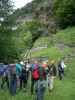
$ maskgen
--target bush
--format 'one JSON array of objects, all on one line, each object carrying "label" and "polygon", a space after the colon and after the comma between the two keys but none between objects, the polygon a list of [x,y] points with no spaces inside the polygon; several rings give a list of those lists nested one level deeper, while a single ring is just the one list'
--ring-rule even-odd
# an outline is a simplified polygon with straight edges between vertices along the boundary
[{"label": "bush", "polygon": [[55,0],[54,7],[54,13],[56,16],[58,23],[58,25],[62,28],[66,28],[67,26],[71,26],[75,25],[75,0]]}]

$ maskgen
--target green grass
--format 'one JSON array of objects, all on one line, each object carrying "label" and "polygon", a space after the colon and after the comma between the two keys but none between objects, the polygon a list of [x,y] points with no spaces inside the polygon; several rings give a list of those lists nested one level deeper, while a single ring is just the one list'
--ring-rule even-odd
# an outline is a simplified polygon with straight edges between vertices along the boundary
[{"label": "green grass", "polygon": [[50,58],[55,59],[59,58],[61,56],[61,52],[56,48],[46,48],[48,49],[44,49],[36,52],[36,51],[32,53],[32,57],[36,57],[47,56]]},{"label": "green grass", "polygon": [[47,36],[45,37],[41,37],[36,40],[33,46],[34,48],[43,46],[47,46],[46,45],[50,47],[53,45],[52,38],[51,38]]},{"label": "green grass", "polygon": [[[58,33],[50,37],[44,37],[40,38],[37,40],[36,41],[34,44],[34,48],[40,46],[47,44],[48,46],[48,48],[46,49],[36,51],[32,52],[32,57],[47,56],[50,58],[54,59],[58,59],[62,57],[63,56],[65,56],[73,52],[72,51],[74,52],[75,49],[73,48],[71,48],[67,45],[73,45],[74,47],[75,43],[75,27],[70,27],[64,30],[60,30],[62,31],[56,32]],[[54,46],[54,45],[59,44],[61,45],[61,43],[64,44],[63,50],[59,50],[61,49],[57,47],[56,49]],[[65,46],[66,44],[66,48]]]},{"label": "green grass", "polygon": [[[68,64],[67,62],[67,66],[65,70],[65,76],[63,80],[61,82],[57,77],[55,80],[54,85],[54,89],[50,94],[47,89],[46,91],[45,94],[45,100],[75,100],[75,58],[73,58]],[[64,56],[68,55],[74,51],[74,49],[68,47],[64,48],[63,49],[63,50],[58,49],[60,48],[55,48],[52,44],[51,48],[50,45],[48,48],[38,51],[32,52],[31,56],[34,57],[48,56],[50,60],[51,59],[55,59],[56,61]],[[53,41],[53,42],[60,43],[71,44],[75,43],[75,28],[68,28],[59,32],[55,35],[54,34]],[[11,96],[8,91],[4,89],[5,90],[0,90],[0,100],[34,100],[34,96],[31,96],[30,93],[30,85],[28,85],[28,87],[27,92],[23,91],[23,90],[19,92],[17,92],[16,96]],[[34,47],[39,47],[37,46],[41,45],[39,46],[44,45],[44,43],[48,44],[52,42],[49,41],[49,38],[48,37],[44,38],[46,37],[39,39],[35,42]]]},{"label": "green grass", "polygon": [[71,53],[72,51],[72,49],[70,48],[64,48],[62,52],[60,49],[53,47],[49,48],[47,48],[40,50],[32,52],[31,55],[33,57],[37,57],[46,56],[50,59],[52,59],[56,60],[60,59],[65,56]]},{"label": "green grass", "polygon": [[[75,100],[75,58],[72,58],[68,64],[67,62],[67,68],[65,70],[65,79],[64,77],[63,81],[59,81],[58,79],[55,80],[54,89],[52,93],[50,93],[46,92],[45,96],[45,100]],[[50,59],[55,59],[57,62],[57,60],[62,58],[63,57],[73,53],[75,50],[75,48],[65,47],[64,46],[63,50],[60,50],[60,48],[55,48],[54,45],[53,45],[52,46],[46,49],[45,49],[38,51],[32,52],[32,57],[48,56]],[[55,43],[55,44],[58,43],[62,43],[68,45],[75,45],[75,27],[71,27],[73,28],[68,28],[64,30],[60,31],[56,34],[54,35],[52,39],[53,39],[53,44]],[[45,42],[45,37],[44,40]]]},{"label": "green grass", "polygon": [[[69,63],[67,64],[67,68],[65,70],[65,76],[63,80],[61,82],[57,77],[55,80],[54,85],[54,89],[50,94],[47,89],[46,91],[45,94],[45,100],[75,100],[75,59],[74,59]],[[29,86],[27,92],[26,92],[22,90],[22,91],[17,93],[16,96],[10,96],[8,91],[4,90],[0,90],[0,100],[7,100],[5,99],[10,100],[34,100],[34,96],[31,96],[30,93],[30,88],[29,87],[31,86]]]},{"label": "green grass", "polygon": [[54,41],[58,43],[70,44],[68,45],[72,44],[73,46],[75,43],[75,27],[70,27],[64,30],[62,30],[56,33],[58,34],[54,35]]}]

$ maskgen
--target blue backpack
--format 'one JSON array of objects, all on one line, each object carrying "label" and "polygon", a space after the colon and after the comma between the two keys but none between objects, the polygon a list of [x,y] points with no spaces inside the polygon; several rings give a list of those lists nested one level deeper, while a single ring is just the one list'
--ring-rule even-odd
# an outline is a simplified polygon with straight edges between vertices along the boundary
[{"label": "blue backpack", "polygon": [[4,73],[5,71],[5,74],[7,70],[7,66],[6,69],[4,66],[6,65],[0,64],[0,75],[1,77]]}]

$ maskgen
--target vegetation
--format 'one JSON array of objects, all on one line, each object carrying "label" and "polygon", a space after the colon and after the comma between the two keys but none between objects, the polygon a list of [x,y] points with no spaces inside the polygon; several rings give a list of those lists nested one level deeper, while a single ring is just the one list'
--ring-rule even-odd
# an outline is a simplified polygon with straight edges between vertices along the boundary
[{"label": "vegetation", "polygon": [[[63,58],[63,57],[67,58],[66,64],[67,66],[65,70],[65,77],[63,80],[63,81],[58,80],[58,78],[55,79],[54,90],[52,93],[48,93],[48,90],[46,90],[45,96],[45,100],[50,100],[48,99],[55,100],[74,100],[75,98],[75,83],[74,85],[75,79],[75,55],[75,27],[71,27],[75,25],[75,5],[74,0],[33,0],[32,3],[27,4],[26,6],[21,9],[17,9],[13,14],[11,14],[13,10],[12,5],[12,0],[0,0],[0,62],[5,62],[3,61],[9,62],[7,61],[11,62],[16,59],[20,59],[22,60],[25,54],[27,49],[31,49],[31,57],[48,57],[50,61],[51,60],[54,59],[57,64],[57,62],[58,60]],[[30,94],[30,79],[29,82],[27,89],[27,91],[28,92],[22,91],[21,92],[17,90],[17,92],[16,96],[10,96],[8,90],[5,88],[4,90],[0,90],[0,99],[2,100],[6,100],[6,98],[9,100],[25,100],[23,99],[29,100],[33,100],[35,96],[33,95],[32,97]],[[54,34],[51,33],[55,33],[56,26],[57,23],[57,29],[65,28],[67,29],[61,30],[57,30],[59,31]],[[41,49],[38,47],[47,47],[42,49]],[[13,28],[18,28],[15,30],[13,30]],[[38,48],[37,50],[33,50],[36,48]]]},{"label": "vegetation", "polygon": [[34,43],[33,48],[43,47],[47,47],[49,45],[50,47],[49,41],[50,43],[50,37],[46,36],[41,36],[43,37],[39,37]]},{"label": "vegetation", "polygon": [[[38,52],[34,51],[32,53],[32,57],[34,57],[47,56],[51,59],[55,59],[58,60],[59,58],[66,57],[66,56],[72,54],[73,55],[75,55],[71,53],[73,53],[75,49],[74,50],[75,42],[75,32],[74,34],[75,27],[70,28],[70,27],[64,30],[62,30],[58,32],[56,33],[58,34],[52,35],[51,39],[50,37],[44,37],[40,38],[34,43],[34,47],[38,48],[40,44],[40,47],[42,47],[43,43],[45,42],[47,46],[48,44],[48,47],[44,49],[41,49],[40,51],[40,49],[36,51]],[[41,42],[42,40],[43,42]]]},{"label": "vegetation", "polygon": [[68,27],[67,29],[59,31],[55,36],[54,34],[54,39],[53,40],[57,43],[62,43],[69,46],[75,46],[75,27]]},{"label": "vegetation", "polygon": [[[75,76],[74,71],[75,73],[75,66],[74,68],[75,63],[75,59],[74,59],[71,61],[72,62],[67,64],[67,68],[65,70],[65,79],[64,77],[63,81],[58,80],[57,78],[55,79],[54,90],[53,89],[52,93],[49,93],[47,89],[45,93],[45,99],[47,100],[51,100],[49,99],[54,100],[56,99],[61,100],[59,99],[64,100],[74,100],[75,96],[74,94],[75,92],[75,87],[74,89],[75,85],[74,83],[75,81]],[[8,94],[10,93],[8,91],[6,92],[5,93],[6,89],[5,90],[1,90],[0,92],[0,96],[1,100],[6,100],[7,97],[8,99],[8,100],[12,99],[13,100],[22,100],[23,99],[30,100],[31,97],[31,100],[33,100],[35,96],[31,96],[29,90],[30,92],[30,88],[28,86],[27,89],[28,87],[27,92],[23,91],[19,91],[21,92],[17,91],[17,95],[16,96],[12,96]]]},{"label": "vegetation", "polygon": [[[23,45],[23,48],[28,47],[28,48],[31,48],[33,46],[33,44],[40,36],[42,36],[43,33],[43,30],[40,29],[43,28],[43,25],[41,25],[41,23],[38,21],[37,20],[32,20],[33,21],[26,22],[22,24],[17,28],[16,34],[18,34],[18,39],[17,39],[18,40],[17,43],[18,43],[18,45],[21,45],[22,46]],[[21,44],[19,44],[20,42]],[[16,37],[17,38],[17,37]]]},{"label": "vegetation", "polygon": [[71,26],[75,25],[75,21],[74,17],[75,19],[75,13],[74,15],[75,11],[75,2],[74,4],[75,1],[73,0],[68,0],[70,1],[66,0],[60,0],[62,1],[58,0],[55,0],[54,6],[54,10],[58,23],[58,25],[62,28],[66,28],[67,26]]},{"label": "vegetation", "polygon": [[1,61],[6,61],[10,60],[10,59],[15,57],[16,55],[16,51],[15,53],[16,49],[14,48],[14,44],[12,40],[13,35],[12,26],[12,22],[13,21],[9,20],[8,15],[9,17],[13,9],[12,6],[12,1],[10,0],[1,0],[0,3],[0,61],[3,62]]},{"label": "vegetation", "polygon": [[35,41],[38,37],[42,35],[42,31],[40,29],[43,27],[41,23],[37,20],[31,20],[33,21],[26,22],[24,26],[24,30],[27,32],[29,31],[31,33],[32,37],[32,41],[35,42]]}]

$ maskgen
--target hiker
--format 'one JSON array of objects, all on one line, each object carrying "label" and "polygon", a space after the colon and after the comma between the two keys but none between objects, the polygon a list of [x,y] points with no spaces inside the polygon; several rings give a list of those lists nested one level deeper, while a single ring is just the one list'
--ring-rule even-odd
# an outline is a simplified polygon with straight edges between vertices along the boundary
[{"label": "hiker", "polygon": [[38,70],[39,74],[39,79],[36,81],[35,86],[35,91],[36,95],[35,100],[44,100],[44,96],[46,84],[45,85],[46,81],[46,72],[44,68],[43,69],[42,64],[39,64]]},{"label": "hiker", "polygon": [[63,71],[62,72],[64,76],[64,70],[66,67],[65,62],[64,64],[64,59],[62,59],[61,62],[61,66]]},{"label": "hiker", "polygon": [[49,64],[48,66],[48,61],[43,61],[42,66],[45,70],[46,74],[46,83],[48,87],[48,68]]},{"label": "hiker", "polygon": [[8,75],[9,73],[8,68],[8,64],[6,62],[3,66],[2,79],[1,87],[3,90],[5,83],[7,84],[7,88],[9,88],[9,80]]},{"label": "hiker", "polygon": [[17,80],[17,84],[19,87],[20,83],[20,77],[22,69],[22,65],[19,60],[16,64],[16,70]]},{"label": "hiker", "polygon": [[63,60],[61,60],[60,62],[59,60],[58,67],[58,72],[59,78],[61,81],[64,75],[64,68],[67,66],[65,65]]},{"label": "hiker", "polygon": [[55,64],[55,61],[53,59],[50,63],[49,67],[48,78],[48,86],[49,92],[53,90],[54,84],[54,77],[56,76],[57,72]]},{"label": "hiker", "polygon": [[35,62],[34,60],[31,66],[31,94],[33,94],[34,90],[34,84],[36,81],[37,80],[38,80],[37,70],[38,66],[38,61],[35,60]]},{"label": "hiker", "polygon": [[27,79],[26,84],[28,83],[29,75],[30,70],[31,66],[30,61],[29,63],[29,58],[28,60],[25,64],[26,68]]},{"label": "hiker", "polygon": [[47,75],[48,73],[48,62],[47,61],[43,61],[42,67],[45,69],[46,73]]},{"label": "hiker", "polygon": [[27,76],[26,67],[27,66],[23,65],[20,77],[20,89],[25,88],[26,88],[27,84]]},{"label": "hiker", "polygon": [[22,68],[22,64],[18,61],[16,64],[16,74],[19,75],[20,75]]},{"label": "hiker", "polygon": [[10,66],[10,93],[11,95],[15,95],[16,93],[17,85],[17,81],[16,70],[16,66],[17,65],[13,64],[8,65]]}]

